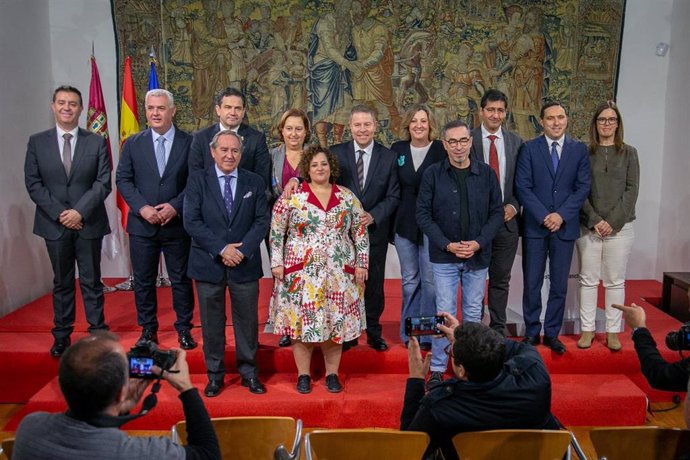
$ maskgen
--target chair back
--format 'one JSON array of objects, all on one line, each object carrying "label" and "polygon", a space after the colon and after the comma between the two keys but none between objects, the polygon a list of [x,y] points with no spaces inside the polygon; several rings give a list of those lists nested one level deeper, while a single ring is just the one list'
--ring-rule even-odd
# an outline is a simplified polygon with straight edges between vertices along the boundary
[{"label": "chair back", "polygon": [[[297,431],[301,436],[301,420],[298,431],[295,420],[290,417],[261,417],[249,416],[247,417],[227,417],[211,419],[219,442],[222,459],[236,459],[240,460],[269,459],[273,458],[274,452],[280,444],[290,446],[299,445],[299,440],[296,436]],[[173,426],[172,439],[183,445],[187,443],[186,422],[182,421]]]},{"label": "chair back", "polygon": [[426,433],[420,432],[374,429],[335,429],[331,430],[316,430],[305,435],[305,454],[307,460],[417,460],[421,459],[429,443],[429,437]]},{"label": "chair back", "polygon": [[4,455],[4,459],[5,458],[9,460],[11,459],[15,438],[6,438],[0,442],[0,454]]},{"label": "chair back", "polygon": [[621,459],[629,460],[648,459],[662,460],[673,459],[690,454],[690,430],[671,428],[664,428],[647,426],[639,427],[618,427],[594,428],[589,432],[598,459],[616,460]]},{"label": "chair back", "polygon": [[453,437],[453,443],[459,456],[463,460],[525,459],[538,460],[561,460],[566,456],[571,439],[570,431],[552,430],[516,430],[496,430],[460,433]]}]

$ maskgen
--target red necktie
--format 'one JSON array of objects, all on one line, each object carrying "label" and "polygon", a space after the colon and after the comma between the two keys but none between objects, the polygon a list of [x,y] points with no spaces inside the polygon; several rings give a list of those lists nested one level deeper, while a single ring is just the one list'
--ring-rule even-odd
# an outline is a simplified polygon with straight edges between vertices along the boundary
[{"label": "red necktie", "polygon": [[489,135],[488,138],[490,140],[489,163],[490,166],[494,171],[496,175],[500,184],[501,177],[500,179],[500,173],[498,157],[497,149],[494,141],[498,137],[494,135]]}]

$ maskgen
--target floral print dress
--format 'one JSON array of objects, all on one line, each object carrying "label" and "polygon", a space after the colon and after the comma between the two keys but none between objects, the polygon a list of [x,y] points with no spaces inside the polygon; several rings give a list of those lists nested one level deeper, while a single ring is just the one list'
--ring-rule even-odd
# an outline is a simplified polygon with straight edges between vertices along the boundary
[{"label": "floral print dress", "polygon": [[276,335],[287,335],[294,339],[309,343],[323,342],[329,340],[339,343],[357,338],[366,327],[364,304],[364,288],[355,283],[355,267],[368,269],[369,242],[367,229],[361,222],[363,211],[361,204],[352,192],[346,188],[333,185],[331,195],[325,210],[310,188],[308,183],[304,183],[300,191],[293,193],[290,198],[280,197],[274,206],[270,233],[271,267],[284,266],[284,278],[282,282],[275,280],[270,306],[270,318]]}]

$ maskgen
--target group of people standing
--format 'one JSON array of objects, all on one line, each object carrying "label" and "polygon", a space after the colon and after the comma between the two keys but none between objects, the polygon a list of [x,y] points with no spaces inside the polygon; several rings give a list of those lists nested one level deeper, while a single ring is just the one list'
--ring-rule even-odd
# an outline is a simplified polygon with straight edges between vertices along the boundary
[{"label": "group of people standing", "polygon": [[[602,278],[606,287],[607,345],[617,351],[621,317],[610,305],[624,302],[625,269],[632,242],[639,173],[636,149],[624,143],[622,117],[614,103],[602,104],[591,120],[590,147],[565,135],[568,122],[566,109],[557,101],[543,105],[540,117],[545,134],[525,143],[503,126],[509,102],[502,92],[488,89],[481,101],[481,125],[473,130],[462,121],[449,122],[440,133],[428,108],[414,105],[403,117],[403,140],[387,148],[374,140],[378,124],[375,111],[366,105],[353,106],[348,122],[352,140],[329,148],[309,144],[311,119],[300,109],[289,109],[277,125],[281,145],[269,152],[264,135],[244,124],[247,98],[230,86],[217,94],[213,102],[220,122],[190,135],[174,127],[174,95],[163,89],[148,91],[145,101],[147,129],[126,140],[116,174],[116,183],[129,208],[128,223],[138,325],[143,329],[138,343],[159,341],[155,284],[159,255],[163,251],[172,285],[175,326],[181,348],[192,349],[198,346],[191,333],[194,304],[191,279],[195,279],[208,379],[205,396],[218,396],[225,384],[225,289],[229,289],[240,383],[256,395],[267,392],[258,372],[258,281],[262,276],[260,245],[266,237],[274,283],[268,322],[284,347],[291,344],[298,372],[297,391],[308,394],[312,388],[310,365],[314,345],[320,344],[325,363],[327,391],[343,391],[337,374],[342,352],[357,345],[362,331],[367,330],[367,344],[381,353],[388,349],[379,321],[384,309],[384,279],[388,242],[396,244],[402,275],[401,341],[407,346],[403,325],[407,316],[457,315],[457,287],[462,286],[462,322],[481,322],[487,277],[491,328],[506,336],[506,311],[511,270],[522,231],[523,247],[525,343],[540,344],[541,291],[547,257],[551,282],[544,323],[544,344],[560,354],[566,351],[558,336],[562,323],[569,268],[576,240],[581,257],[582,335],[577,345],[587,349],[594,339],[597,285]],[[83,103],[78,89],[64,85],[55,90],[52,105],[57,127],[30,137],[25,166],[26,187],[37,208],[34,232],[45,239],[54,272],[54,319],[52,356],[60,356],[69,345],[74,319],[74,267],[77,263],[89,330],[106,329],[100,276],[100,244],[109,230],[103,202],[111,189],[111,169],[103,139],[77,127]],[[440,383],[447,366],[447,339],[439,336],[419,345],[432,352],[430,383]]]}]

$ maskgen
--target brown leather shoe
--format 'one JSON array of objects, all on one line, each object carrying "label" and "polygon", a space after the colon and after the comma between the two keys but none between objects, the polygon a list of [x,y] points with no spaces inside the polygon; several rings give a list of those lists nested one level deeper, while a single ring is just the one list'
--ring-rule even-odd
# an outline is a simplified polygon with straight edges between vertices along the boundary
[{"label": "brown leather shoe", "polygon": [[610,350],[614,351],[618,351],[621,350],[622,346],[619,340],[618,335],[617,333],[607,333],[607,346]]},{"label": "brown leather shoe", "polygon": [[585,349],[590,348],[595,337],[595,332],[591,331],[583,331],[577,343],[578,348]]}]

